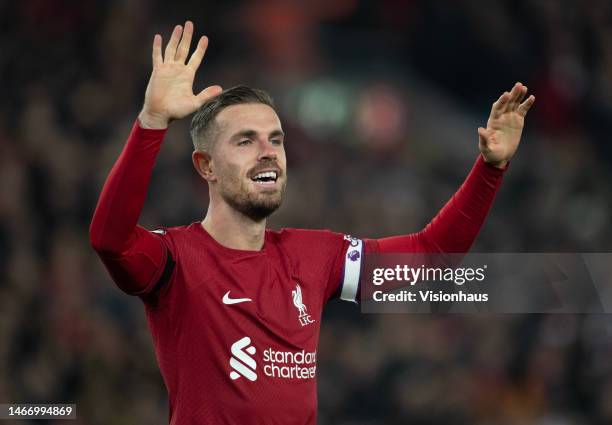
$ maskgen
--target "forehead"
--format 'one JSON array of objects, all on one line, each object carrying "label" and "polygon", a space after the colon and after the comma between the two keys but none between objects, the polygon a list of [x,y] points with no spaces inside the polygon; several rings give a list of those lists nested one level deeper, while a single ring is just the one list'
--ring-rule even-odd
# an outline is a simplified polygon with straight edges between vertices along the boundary
[{"label": "forehead", "polygon": [[274,109],[267,105],[263,104],[241,104],[229,106],[225,108],[217,115],[216,120],[222,136],[230,136],[236,132],[246,129],[253,130],[260,133],[267,133],[277,129],[281,129],[281,125],[280,120]]}]

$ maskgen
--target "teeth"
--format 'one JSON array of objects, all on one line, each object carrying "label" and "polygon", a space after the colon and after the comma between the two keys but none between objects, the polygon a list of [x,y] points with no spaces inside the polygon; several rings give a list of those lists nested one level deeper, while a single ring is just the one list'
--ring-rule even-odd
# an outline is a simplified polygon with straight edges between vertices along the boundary
[{"label": "teeth", "polygon": [[263,172],[258,174],[253,177],[253,179],[269,178],[276,179],[277,177],[277,173],[274,171],[271,171],[267,172]]}]

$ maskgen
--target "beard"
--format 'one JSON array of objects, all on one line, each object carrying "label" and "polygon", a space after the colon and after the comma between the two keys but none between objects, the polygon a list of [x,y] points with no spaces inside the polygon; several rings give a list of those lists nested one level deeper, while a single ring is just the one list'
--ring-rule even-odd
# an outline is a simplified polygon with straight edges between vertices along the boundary
[{"label": "beard", "polygon": [[286,186],[285,174],[279,176],[280,182],[280,188],[254,192],[244,180],[240,179],[238,170],[229,170],[221,174],[219,181],[219,192],[224,201],[234,209],[254,221],[260,221],[267,218],[280,207]]}]

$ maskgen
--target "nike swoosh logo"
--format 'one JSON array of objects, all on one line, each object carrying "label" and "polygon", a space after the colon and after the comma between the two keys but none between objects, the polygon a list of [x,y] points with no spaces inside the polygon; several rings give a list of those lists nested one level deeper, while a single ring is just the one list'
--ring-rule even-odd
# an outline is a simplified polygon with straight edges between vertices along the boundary
[{"label": "nike swoosh logo", "polygon": [[224,304],[229,305],[252,301],[252,299],[248,298],[230,298],[229,295],[230,291],[229,291],[224,295],[223,300],[222,300]]}]

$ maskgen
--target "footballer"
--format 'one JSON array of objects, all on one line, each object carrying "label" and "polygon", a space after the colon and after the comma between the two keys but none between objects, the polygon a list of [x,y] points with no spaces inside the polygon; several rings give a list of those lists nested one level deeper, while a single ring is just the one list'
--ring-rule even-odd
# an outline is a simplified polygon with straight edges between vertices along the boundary
[{"label": "footballer", "polygon": [[[507,166],[518,147],[526,115],[535,100],[521,83],[501,95],[492,107],[486,128],[478,128],[480,153],[464,183],[428,225],[417,233],[378,239],[358,239],[329,231],[292,229],[277,231],[266,229],[266,220],[281,204],[288,176],[285,149],[285,134],[270,97],[263,91],[242,86],[224,90],[215,84],[194,95],[193,82],[208,45],[207,37],[200,37],[194,52],[189,54],[194,27],[190,22],[176,26],[162,53],[162,36],[154,36],[152,52],[153,67],[143,106],[120,155],[105,182],[90,227],[90,241],[116,284],[124,291],[142,299],[155,348],[156,356],[169,398],[169,423],[173,425],[204,424],[315,424],[317,412],[316,375],[317,349],[323,306],[332,298],[358,302],[361,296],[359,283],[362,260],[371,253],[425,253],[468,252],[491,206]],[[208,186],[210,202],[204,219],[182,226],[148,230],[138,225],[154,164],[169,123],[192,114],[193,166]]]}]

